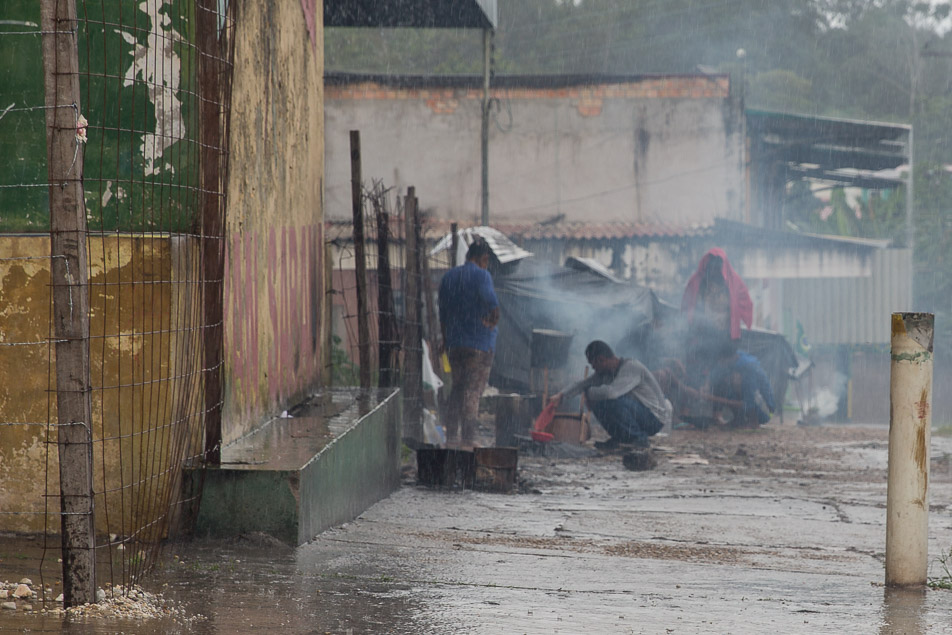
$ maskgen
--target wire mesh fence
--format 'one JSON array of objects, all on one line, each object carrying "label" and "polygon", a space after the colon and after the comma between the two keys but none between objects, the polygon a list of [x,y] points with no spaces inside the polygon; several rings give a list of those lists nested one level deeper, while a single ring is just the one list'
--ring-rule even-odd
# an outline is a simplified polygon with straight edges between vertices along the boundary
[{"label": "wire mesh fence", "polygon": [[[71,469],[60,460],[65,443],[61,429],[80,427],[88,450],[93,494],[83,512],[94,528],[88,540],[75,548],[92,552],[95,584],[128,588],[148,570],[181,507],[190,503],[178,496],[182,467],[203,462],[207,414],[220,408],[220,394],[212,394],[222,362],[208,355],[210,341],[220,338],[221,263],[233,20],[215,0],[44,0],[8,0],[0,5],[0,219],[0,432],[0,530],[45,535],[44,564],[59,558],[69,512],[63,493]],[[58,226],[54,208],[69,185],[77,186],[76,226]],[[63,363],[78,348],[85,356],[76,371],[81,387],[70,392],[64,386]],[[64,421],[64,392],[87,401],[90,416]],[[61,314],[84,325],[81,336],[58,337]],[[70,147],[64,163],[56,152],[57,134],[66,131]],[[72,71],[61,71],[71,55]]]},{"label": "wire mesh fence", "polygon": [[[433,230],[425,216],[416,210],[417,203],[412,190],[403,196],[376,181],[369,187],[364,186],[362,197],[362,229],[366,275],[365,285],[359,284],[354,221],[329,221],[326,234],[329,252],[333,254],[332,293],[334,344],[327,371],[336,385],[359,385],[360,346],[367,346],[372,367],[370,375],[372,386],[401,386],[404,398],[404,437],[418,441],[422,440],[421,420],[424,406],[423,371],[424,340],[431,341],[430,354],[438,350],[439,332],[435,310],[435,295],[429,276],[429,267],[446,268],[443,263],[428,256],[429,233]],[[368,340],[362,343],[359,325],[361,318],[359,295],[365,295]]]}]

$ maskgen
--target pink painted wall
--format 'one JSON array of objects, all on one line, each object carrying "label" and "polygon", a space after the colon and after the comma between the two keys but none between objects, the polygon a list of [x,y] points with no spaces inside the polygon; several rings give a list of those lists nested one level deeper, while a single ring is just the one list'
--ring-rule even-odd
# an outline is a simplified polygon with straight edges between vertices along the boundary
[{"label": "pink painted wall", "polygon": [[224,288],[224,396],[222,439],[225,445],[279,414],[321,386],[323,334],[329,327],[321,314],[324,302],[323,199],[323,68],[322,5],[313,1],[276,3],[238,0],[226,227],[226,258]]},{"label": "pink painted wall", "polygon": [[253,420],[303,398],[318,382],[322,368],[321,342],[323,300],[323,236],[320,224],[300,227],[274,227],[262,233],[248,232],[229,236],[225,274],[224,296],[226,317],[225,347],[226,412],[230,420]]}]

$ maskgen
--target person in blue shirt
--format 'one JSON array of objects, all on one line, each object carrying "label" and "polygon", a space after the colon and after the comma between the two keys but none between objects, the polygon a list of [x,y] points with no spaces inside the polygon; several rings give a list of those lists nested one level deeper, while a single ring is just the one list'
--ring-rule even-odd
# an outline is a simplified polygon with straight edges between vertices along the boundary
[{"label": "person in blue shirt", "polygon": [[737,350],[726,344],[720,348],[719,359],[711,371],[709,379],[712,395],[739,402],[743,405],[738,411],[732,413],[735,419],[731,421],[731,425],[737,427],[754,427],[767,423],[776,408],[773,392],[769,380],[758,359],[747,352]]},{"label": "person in blue shirt", "polygon": [[478,239],[469,246],[465,263],[450,270],[443,276],[439,290],[439,316],[443,337],[443,345],[447,352],[452,374],[452,388],[448,399],[444,422],[448,447],[473,448],[476,443],[479,399],[486,387],[493,360],[500,309],[488,268],[491,250],[484,240]]}]

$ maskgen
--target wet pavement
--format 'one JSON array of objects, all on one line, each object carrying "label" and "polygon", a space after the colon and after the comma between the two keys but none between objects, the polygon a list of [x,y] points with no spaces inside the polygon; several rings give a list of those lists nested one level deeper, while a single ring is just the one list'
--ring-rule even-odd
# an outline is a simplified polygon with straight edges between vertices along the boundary
[{"label": "wet pavement", "polygon": [[[184,610],[189,619],[137,621],[92,619],[79,623],[32,615],[0,613],[0,630],[99,633],[228,633],[267,630],[296,633],[860,633],[946,633],[952,631],[952,590],[895,592],[884,589],[886,427],[828,427],[804,429],[787,424],[754,431],[677,431],[656,443],[657,469],[633,473],[622,468],[621,454],[573,459],[521,456],[518,494],[435,490],[417,486],[409,473],[403,488],[350,523],[293,550],[263,536],[169,544],[158,569],[144,585]],[[952,438],[933,437],[930,532],[931,575],[939,575],[936,558],[952,549]],[[0,563],[0,580],[15,568],[6,556]],[[31,563],[16,561],[21,570]]]}]

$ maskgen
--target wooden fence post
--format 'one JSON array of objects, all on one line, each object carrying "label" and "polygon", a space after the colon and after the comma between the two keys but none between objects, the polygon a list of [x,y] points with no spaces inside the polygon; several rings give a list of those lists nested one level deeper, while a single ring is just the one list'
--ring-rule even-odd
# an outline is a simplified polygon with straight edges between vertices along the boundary
[{"label": "wooden fence post", "polygon": [[360,132],[353,129],[350,134],[352,189],[353,237],[354,243],[357,309],[359,374],[360,388],[371,388],[371,369],[369,325],[368,320],[367,275],[365,253],[365,238],[363,222],[363,203],[360,142]]},{"label": "wooden fence post", "polygon": [[451,242],[449,262],[450,268],[456,267],[460,264],[457,257],[459,236],[458,235],[458,223],[454,222],[451,225]]},{"label": "wooden fence post", "polygon": [[382,204],[376,210],[378,264],[377,269],[378,299],[378,346],[379,368],[378,387],[393,387],[396,382],[396,366],[394,362],[394,353],[398,347],[398,331],[396,327],[389,254],[389,220],[387,212]]},{"label": "wooden fence post", "polygon": [[78,25],[74,0],[44,0],[41,6],[41,19],[47,134],[51,248],[51,278],[56,359],[56,381],[64,601],[66,607],[96,602],[95,531],[92,460],[92,432],[89,365],[89,313],[86,226],[83,186],[83,147],[86,131],[81,118],[77,40]]},{"label": "wooden fence post", "polygon": [[422,415],[422,324],[420,289],[418,206],[414,187],[409,187],[405,203],[405,248],[406,252],[405,317],[405,325],[403,342],[404,356],[404,369],[402,378],[404,413],[404,437],[412,443],[419,443],[423,442]]},{"label": "wooden fence post", "polygon": [[203,343],[204,361],[205,447],[204,460],[208,466],[219,466],[221,461],[222,428],[223,312],[224,244],[224,218],[221,177],[222,145],[222,124],[219,99],[221,78],[220,55],[218,40],[218,0],[199,0],[197,16],[200,92],[201,184],[201,213],[204,304],[203,308],[204,332]]}]

